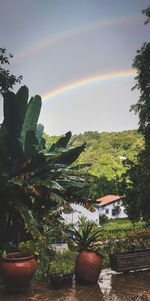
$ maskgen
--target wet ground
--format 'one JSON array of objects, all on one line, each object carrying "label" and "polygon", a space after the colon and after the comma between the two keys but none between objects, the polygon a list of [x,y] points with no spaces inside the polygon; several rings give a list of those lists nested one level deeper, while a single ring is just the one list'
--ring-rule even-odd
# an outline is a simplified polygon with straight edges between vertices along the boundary
[{"label": "wet ground", "polygon": [[2,285],[0,291],[0,301],[38,301],[42,300],[47,301],[107,301],[111,300],[118,301],[130,300],[135,301],[150,301],[150,270],[144,271],[135,272],[131,272],[127,274],[116,273],[109,269],[106,269],[101,272],[99,280],[97,284],[84,286],[82,285],[77,285],[74,280],[71,286],[69,287],[58,289],[52,289],[48,287],[48,283],[40,283],[34,282],[31,286],[27,291],[17,292],[8,292]]}]

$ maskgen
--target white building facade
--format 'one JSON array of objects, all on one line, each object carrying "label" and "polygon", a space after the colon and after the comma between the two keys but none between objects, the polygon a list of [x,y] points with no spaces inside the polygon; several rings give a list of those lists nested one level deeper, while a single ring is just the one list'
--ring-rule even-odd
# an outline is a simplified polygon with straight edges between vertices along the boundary
[{"label": "white building facade", "polygon": [[127,216],[126,211],[125,213],[125,208],[122,202],[122,200],[123,198],[118,196],[109,195],[105,197],[104,197],[96,201],[98,202],[100,200],[100,202],[96,205],[94,206],[97,211],[99,212],[99,215],[106,215],[109,219],[112,218],[126,218]]},{"label": "white building facade", "polygon": [[75,226],[79,225],[78,224],[79,219],[83,216],[89,221],[94,222],[98,225],[99,223],[99,211],[97,210],[93,211],[95,212],[90,212],[89,210],[85,208],[81,205],[75,204],[70,204],[73,210],[72,213],[67,214],[63,213],[62,212],[62,216],[64,219],[65,223],[70,224],[70,223],[74,225]]},{"label": "white building facade", "polygon": [[72,213],[67,214],[63,213],[62,216],[64,219],[65,223],[69,224],[73,224],[75,226],[79,225],[78,224],[79,219],[83,216],[89,221],[94,222],[98,225],[99,225],[99,216],[104,214],[105,215],[110,219],[111,218],[123,218],[127,217],[122,201],[123,198],[119,196],[109,195],[104,197],[97,200],[96,199],[96,203],[94,206],[95,211],[91,212],[85,208],[81,205],[75,204],[71,204],[72,209],[73,209]]}]

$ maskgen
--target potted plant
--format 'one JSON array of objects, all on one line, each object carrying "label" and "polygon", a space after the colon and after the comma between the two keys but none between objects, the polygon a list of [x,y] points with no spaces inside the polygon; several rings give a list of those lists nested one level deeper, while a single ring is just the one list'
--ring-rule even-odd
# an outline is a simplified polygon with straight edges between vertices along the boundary
[{"label": "potted plant", "polygon": [[33,255],[36,248],[35,242],[31,241],[27,241],[25,242],[20,242],[18,246],[18,248],[19,252],[10,253],[2,256],[2,259],[0,263],[0,273],[2,280],[7,288],[10,289],[23,289],[27,287],[32,279],[36,270],[36,260],[34,259],[34,255]]},{"label": "potted plant", "polygon": [[96,283],[98,279],[101,270],[102,262],[102,255],[97,252],[96,250],[97,244],[95,244],[99,241],[100,235],[100,230],[95,229],[95,225],[90,224],[86,223],[88,224],[81,225],[78,230],[74,228],[70,232],[72,235],[72,237],[68,238],[68,247],[72,250],[77,250],[79,253],[76,259],[75,268],[75,277],[76,281],[81,282],[92,283]]},{"label": "potted plant", "polygon": [[3,114],[4,119],[0,127],[0,250],[6,250],[9,243],[17,245],[20,240],[25,241],[29,239],[40,240],[44,240],[46,229],[51,227],[51,218],[55,212],[54,217],[58,225],[61,218],[60,207],[65,208],[69,207],[70,202],[84,202],[87,192],[87,184],[84,178],[79,173],[80,166],[69,167],[79,156],[82,151],[84,151],[86,144],[74,147],[69,142],[72,135],[70,131],[56,142],[46,148],[46,142],[43,136],[44,126],[37,124],[41,108],[42,101],[39,95],[34,96],[28,101],[29,90],[24,86],[19,89],[17,93],[10,92],[3,94],[4,110]]},{"label": "potted plant", "polygon": [[110,265],[111,269],[112,269],[118,272],[125,272],[133,270],[137,270],[145,268],[150,268],[150,230],[144,230],[140,231],[132,230],[130,233],[118,238],[108,240],[109,249],[110,255],[109,253]]},{"label": "potted plant", "polygon": [[50,272],[50,278],[51,286],[54,288],[58,288],[72,284],[72,282],[74,271],[74,264],[69,262],[56,261],[56,260],[52,262],[51,261]]},{"label": "potted plant", "polygon": [[63,286],[67,286],[72,284],[73,277],[75,270],[75,268],[76,252],[72,252],[69,250],[68,250],[61,252],[57,251],[53,257],[52,261],[50,263],[49,270],[50,282],[50,286],[54,287],[55,288],[59,288]]}]

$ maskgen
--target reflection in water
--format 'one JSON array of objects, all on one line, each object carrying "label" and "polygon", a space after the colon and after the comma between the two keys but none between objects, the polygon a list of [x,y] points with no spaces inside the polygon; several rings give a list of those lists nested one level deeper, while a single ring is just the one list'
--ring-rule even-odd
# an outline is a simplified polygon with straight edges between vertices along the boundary
[{"label": "reflection in water", "polygon": [[98,284],[92,285],[78,285],[74,281],[70,287],[58,289],[54,289],[48,288],[47,283],[39,283],[34,282],[29,290],[25,292],[15,293],[11,293],[7,291],[2,287],[0,289],[0,301],[111,301],[109,300],[118,301],[150,301],[150,270],[148,271],[132,273],[124,274],[114,272],[109,269],[102,271],[100,277]]},{"label": "reflection in water", "polygon": [[101,274],[100,275],[98,283],[100,288],[103,295],[109,295],[110,292],[112,288],[111,285],[112,274],[116,274],[116,272],[111,271],[108,269],[106,270],[102,270]]},{"label": "reflection in water", "polygon": [[102,292],[104,296],[104,300],[110,300],[121,301],[126,300],[126,301],[130,300],[135,301],[133,300],[140,301],[150,301],[150,270],[141,271],[137,272],[121,273],[117,273],[110,270],[110,271],[106,270],[106,273],[105,273],[101,276],[99,284]]},{"label": "reflection in water", "polygon": [[[97,284],[93,285],[89,285],[85,286],[81,285],[76,285],[73,292],[75,299],[71,299],[74,301],[99,301],[97,300],[101,301],[103,300],[103,296],[99,286],[100,285]],[[71,301],[68,299],[66,299],[66,301]]]},{"label": "reflection in water", "polygon": [[116,295],[120,296],[123,295],[127,295],[131,296],[140,295],[144,292],[144,293],[147,292],[147,296],[149,296],[149,299],[147,300],[150,300],[150,271],[148,270],[146,271],[132,272],[125,274],[112,275],[112,291],[117,294]]}]

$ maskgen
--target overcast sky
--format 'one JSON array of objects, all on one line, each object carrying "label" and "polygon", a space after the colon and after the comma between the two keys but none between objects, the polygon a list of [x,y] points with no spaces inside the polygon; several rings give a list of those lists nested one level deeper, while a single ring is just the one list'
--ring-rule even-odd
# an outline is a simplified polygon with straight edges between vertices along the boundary
[{"label": "overcast sky", "polygon": [[[41,113],[39,121],[44,125],[46,133],[50,135],[61,135],[71,130],[74,135],[86,131],[120,131],[138,128],[138,120],[134,113],[129,111],[130,105],[136,103],[140,94],[136,91],[131,91],[131,87],[135,84],[134,75],[132,71],[132,63],[138,49],[142,46],[142,42],[149,41],[150,31],[150,25],[144,26],[145,16],[141,14],[141,10],[147,8],[150,4],[150,0],[1,0],[0,19],[0,47],[4,47],[10,52],[14,54],[10,69],[14,75],[23,75],[22,85],[28,85],[30,96],[37,94],[41,95],[43,99]],[[2,105],[1,105],[0,117],[2,121]],[[14,92],[20,87],[16,85]]]}]

